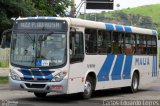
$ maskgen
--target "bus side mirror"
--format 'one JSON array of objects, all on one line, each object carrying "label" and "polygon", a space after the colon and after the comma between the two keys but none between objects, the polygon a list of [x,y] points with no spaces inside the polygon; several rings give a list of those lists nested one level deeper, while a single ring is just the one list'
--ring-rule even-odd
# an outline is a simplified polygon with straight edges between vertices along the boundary
[{"label": "bus side mirror", "polygon": [[[11,34],[12,30],[10,28],[9,30],[5,30],[2,35],[2,37],[1,48],[3,48],[4,50],[5,47],[10,45]],[[9,39],[9,40],[8,41],[8,39]]]}]

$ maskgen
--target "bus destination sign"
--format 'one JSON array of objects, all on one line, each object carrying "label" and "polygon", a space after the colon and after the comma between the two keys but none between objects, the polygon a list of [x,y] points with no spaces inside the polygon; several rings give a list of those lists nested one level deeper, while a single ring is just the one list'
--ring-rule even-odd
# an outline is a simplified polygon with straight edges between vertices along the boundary
[{"label": "bus destination sign", "polygon": [[17,28],[20,29],[46,29],[61,30],[62,30],[67,27],[64,26],[66,26],[66,22],[64,21],[60,22],[62,21],[52,21],[54,22],[48,21],[20,21],[22,22],[18,22]]}]

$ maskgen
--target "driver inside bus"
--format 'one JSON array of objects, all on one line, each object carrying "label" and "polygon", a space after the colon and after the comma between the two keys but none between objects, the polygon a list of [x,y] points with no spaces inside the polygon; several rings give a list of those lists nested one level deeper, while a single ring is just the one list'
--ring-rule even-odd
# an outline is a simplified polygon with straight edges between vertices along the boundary
[{"label": "driver inside bus", "polygon": [[41,50],[41,56],[47,59],[51,57],[52,57],[53,52],[56,48],[56,45],[52,42],[44,42],[44,45],[42,45]]}]

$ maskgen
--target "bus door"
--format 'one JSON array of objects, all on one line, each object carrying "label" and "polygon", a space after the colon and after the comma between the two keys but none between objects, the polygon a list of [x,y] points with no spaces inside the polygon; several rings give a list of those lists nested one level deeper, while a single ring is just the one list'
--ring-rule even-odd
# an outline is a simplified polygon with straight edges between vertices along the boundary
[{"label": "bus door", "polygon": [[83,32],[79,30],[75,29],[77,30],[74,32],[70,32],[70,39],[69,43],[70,48],[69,53],[70,51],[70,64],[69,79],[69,85],[68,83],[69,89],[69,93],[71,93],[82,92],[83,88],[83,85],[84,81],[82,81],[84,76],[84,71],[83,66],[84,68],[83,64],[84,66],[83,62],[84,58],[84,41]]}]

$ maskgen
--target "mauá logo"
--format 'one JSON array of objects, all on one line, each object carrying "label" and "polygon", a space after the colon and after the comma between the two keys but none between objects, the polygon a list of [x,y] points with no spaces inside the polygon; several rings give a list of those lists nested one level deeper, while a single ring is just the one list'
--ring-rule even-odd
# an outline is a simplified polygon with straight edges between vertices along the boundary
[{"label": "mau\u00e1 logo", "polygon": [[135,65],[149,65],[150,63],[149,58],[135,58]]}]

